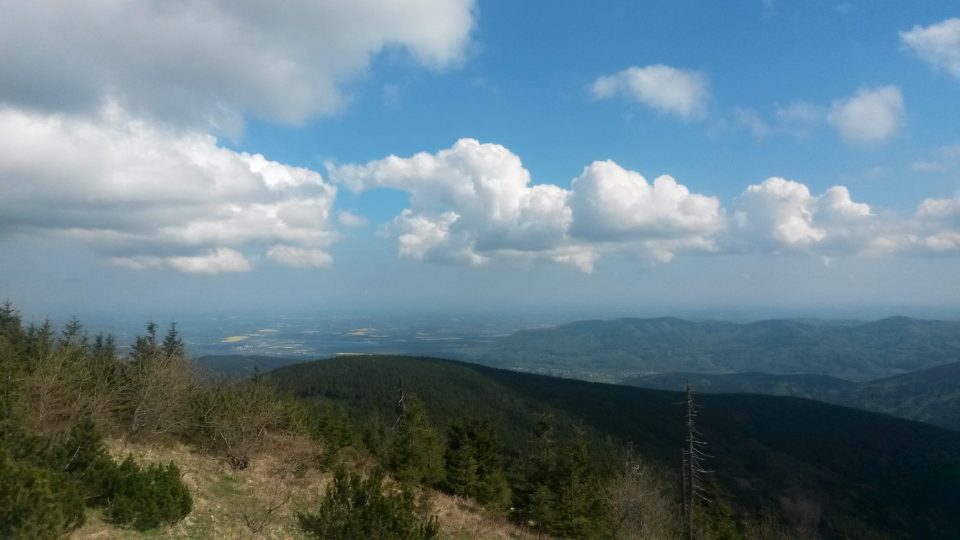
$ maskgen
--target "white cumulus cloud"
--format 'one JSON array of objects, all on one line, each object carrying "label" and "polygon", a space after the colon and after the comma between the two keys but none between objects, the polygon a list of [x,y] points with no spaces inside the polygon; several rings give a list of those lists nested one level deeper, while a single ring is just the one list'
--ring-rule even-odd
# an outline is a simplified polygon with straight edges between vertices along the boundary
[{"label": "white cumulus cloud", "polygon": [[380,229],[383,234],[396,240],[399,256],[415,260],[474,265],[503,261],[552,261],[590,272],[603,256],[618,254],[654,262],[667,262],[682,253],[794,253],[825,257],[852,255],[881,256],[897,254],[960,253],[960,204],[954,199],[931,199],[922,203],[913,215],[903,216],[875,210],[865,202],[856,201],[845,186],[834,186],[816,195],[804,183],[777,177],[747,187],[726,211],[717,197],[693,192],[668,174],[650,180],[611,161],[593,161],[566,187],[550,184],[534,184],[519,157],[502,146],[464,138],[451,147],[432,154],[423,152],[405,158],[393,156],[363,164],[327,165],[331,179],[356,191],[385,187],[409,192],[411,206]]},{"label": "white cumulus cloud", "polygon": [[726,250],[741,251],[809,253],[827,257],[850,255],[885,256],[907,253],[920,254],[960,250],[960,244],[947,244],[951,239],[956,238],[960,224],[943,217],[951,215],[952,203],[947,200],[930,200],[921,204],[913,216],[900,216],[887,212],[877,212],[866,203],[854,201],[845,186],[833,186],[819,195],[813,195],[807,186],[798,182],[775,177],[747,188],[735,201],[730,236],[723,241]]},{"label": "white cumulus cloud", "polygon": [[420,261],[429,261],[476,264],[484,263],[488,259],[474,250],[474,240],[468,232],[455,232],[450,229],[461,217],[454,212],[444,212],[435,216],[417,214],[409,209],[406,209],[384,229],[385,233],[396,237],[399,256]]},{"label": "white cumulus cloud", "polygon": [[936,68],[944,71],[956,78],[960,79],[960,18],[955,17],[927,26],[914,25],[910,30],[900,32],[901,43],[915,53],[922,59]]},{"label": "white cumulus cloud", "polygon": [[830,108],[828,120],[846,141],[857,143],[871,143],[884,141],[899,131],[904,121],[905,112],[904,101],[900,90],[895,86],[881,86],[883,87],[861,89],[852,97],[835,101]]},{"label": "white cumulus cloud", "polygon": [[748,230],[751,235],[784,247],[805,246],[818,242],[826,236],[826,231],[815,226],[812,206],[815,201],[806,185],[781,178],[770,178],[760,184],[749,186],[739,198],[734,220],[741,230]]},{"label": "white cumulus cloud", "polygon": [[650,185],[642,176],[608,161],[592,163],[567,189],[553,184],[534,184],[519,158],[503,146],[463,138],[450,148],[432,154],[423,152],[407,158],[394,156],[360,165],[327,165],[331,178],[357,191],[385,187],[408,191],[411,205],[383,228],[384,233],[396,239],[400,256],[417,260],[457,263],[480,264],[500,259],[521,260],[546,260],[572,265],[588,273],[604,251],[623,251],[654,260],[668,260],[678,251],[712,249],[712,238],[724,225],[717,199],[695,194],[668,176],[661,176]]},{"label": "white cumulus cloud", "polygon": [[941,255],[955,254],[960,251],[960,198],[944,199],[934,199],[930,198],[923,201],[918,205],[916,211],[906,225],[906,232],[899,240],[896,247],[902,251],[911,251],[917,253],[931,253]]},{"label": "white cumulus cloud", "polygon": [[611,161],[601,161],[587,166],[581,175],[572,181],[571,203],[574,217],[572,232],[575,236],[593,241],[637,242],[656,259],[669,260],[676,249],[688,247],[711,250],[714,236],[724,227],[724,217],[717,198],[693,193],[670,176],[663,174],[650,183],[639,173],[625,169]]},{"label": "white cumulus cloud", "polygon": [[331,178],[357,192],[384,186],[409,192],[411,206],[388,226],[388,232],[397,237],[401,255],[420,260],[455,260],[478,264],[486,261],[492,253],[508,251],[546,253],[564,243],[571,216],[566,200],[570,193],[554,185],[531,185],[530,175],[517,156],[504,147],[496,144],[484,144],[472,139],[461,139],[452,147],[433,154],[422,152],[408,158],[393,156],[361,165],[327,165]]},{"label": "white cumulus cloud", "polygon": [[593,82],[590,89],[594,99],[608,99],[616,97],[624,97],[637,101],[662,113],[669,113],[685,119],[695,118],[703,115],[707,109],[709,97],[709,82],[706,76],[700,72],[658,64],[641,67],[631,67],[614,74],[600,77]]}]

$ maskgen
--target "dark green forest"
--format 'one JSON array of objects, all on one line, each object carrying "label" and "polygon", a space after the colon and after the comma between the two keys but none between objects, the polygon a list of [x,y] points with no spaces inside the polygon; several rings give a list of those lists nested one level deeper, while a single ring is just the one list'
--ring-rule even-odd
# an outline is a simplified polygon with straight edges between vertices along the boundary
[{"label": "dark green forest", "polygon": [[[728,516],[743,535],[750,523],[772,513],[797,530],[812,529],[828,537],[953,537],[960,534],[960,517],[955,514],[954,494],[960,486],[960,434],[920,423],[802,399],[751,395],[699,395],[701,431],[708,444],[718,497],[730,504]],[[491,421],[502,433],[508,461],[523,469],[532,442],[544,431],[543,420],[548,418],[555,437],[569,441],[577,435],[589,442],[591,461],[601,466],[605,455],[618,456],[627,444],[667,478],[678,472],[683,431],[682,394],[519,373],[458,362],[406,357],[349,357],[283,367],[269,375],[282,388],[322,408],[333,402],[373,449],[393,418],[401,380],[405,393],[418,396],[437,430],[446,430],[464,413]]]}]

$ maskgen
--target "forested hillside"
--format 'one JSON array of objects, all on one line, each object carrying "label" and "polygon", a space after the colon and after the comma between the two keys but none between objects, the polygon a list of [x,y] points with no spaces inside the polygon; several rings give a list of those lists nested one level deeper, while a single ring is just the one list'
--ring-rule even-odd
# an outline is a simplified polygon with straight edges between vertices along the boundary
[{"label": "forested hillside", "polygon": [[660,374],[629,377],[619,382],[626,385],[659,390],[679,391],[689,382],[702,393],[747,393],[815,399],[820,401],[835,402],[854,391],[858,384],[851,381],[825,375],[807,374],[796,375],[759,373],[755,372],[718,374],[687,372],[673,372]]},{"label": "forested hillside", "polygon": [[204,355],[193,359],[194,363],[201,371],[213,376],[229,379],[241,379],[249,377],[258,372],[262,373],[295,363],[303,361],[303,359],[258,355]]},{"label": "forested hillside", "polygon": [[858,383],[821,375],[780,375],[755,373],[712,374],[674,373],[626,378],[621,383],[644,388],[679,391],[688,383],[707,393],[749,393],[801,397],[878,412],[925,422],[960,431],[960,362],[904,374]]},{"label": "forested hillside", "polygon": [[494,366],[588,379],[617,380],[630,376],[671,372],[701,372],[706,373],[759,372],[777,374],[824,374],[851,380],[865,380],[919,370],[960,360],[960,322],[923,320],[895,317],[867,323],[833,323],[804,320],[772,320],[741,324],[716,321],[694,322],[674,318],[640,319],[631,318],[606,321],[581,321],[551,328],[520,331],[474,351],[471,359]]},{"label": "forested hillside", "polygon": [[[734,516],[755,516],[758,509],[776,513],[797,528],[810,527],[830,537],[867,537],[884,534],[901,537],[951,537],[960,534],[960,517],[956,513],[952,495],[960,486],[960,434],[915,422],[806,400],[753,395],[699,395],[701,431],[707,442],[720,493],[727,493]],[[559,429],[571,432],[575,426],[588,435],[595,449],[628,442],[666,475],[678,470],[683,433],[682,394],[555,378],[438,360],[396,357],[350,357],[284,367],[269,375],[284,389],[319,406],[335,402],[365,436],[373,439],[396,417],[395,407],[402,383],[405,394],[418,396],[437,429],[445,429],[461,414],[487,419],[503,432],[507,453],[521,458],[536,437],[539,419],[550,417]]]},{"label": "forested hillside", "polygon": [[960,362],[950,364],[910,373],[861,383],[847,401],[839,401],[840,403],[931,423],[960,431]]}]

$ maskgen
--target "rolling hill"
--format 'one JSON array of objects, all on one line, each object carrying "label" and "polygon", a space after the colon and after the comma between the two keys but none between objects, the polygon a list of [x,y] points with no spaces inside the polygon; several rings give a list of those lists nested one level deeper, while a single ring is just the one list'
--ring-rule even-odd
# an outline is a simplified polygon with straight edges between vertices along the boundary
[{"label": "rolling hill", "polygon": [[848,405],[927,422],[960,431],[960,362],[862,383],[858,385],[852,399],[844,403]]},{"label": "rolling hill", "polygon": [[713,393],[750,393],[808,398],[878,412],[925,422],[960,431],[960,361],[945,365],[900,375],[858,383],[822,375],[784,375],[753,373],[716,374],[676,373],[631,377],[623,380],[622,384],[651,389],[679,390],[688,382],[700,392]]},{"label": "rolling hill", "polygon": [[[884,415],[797,398],[739,394],[700,394],[700,428],[713,456],[709,462],[723,488],[731,493],[736,508],[776,507],[781,512],[804,514],[827,537],[882,537],[947,538],[960,536],[960,515],[956,511],[956,494],[960,488],[960,433]],[[500,426],[509,452],[522,453],[538,418],[547,413],[566,425],[577,423],[595,435],[631,443],[664,470],[677,470],[683,432],[681,394],[537,375],[450,361],[403,357],[350,357],[286,366],[270,374],[280,387],[311,403],[336,402],[356,421],[392,418],[400,380],[407,392],[421,396],[433,421],[442,428],[464,413],[487,418]]]},{"label": "rolling hill", "polygon": [[204,355],[193,359],[195,365],[202,371],[217,377],[228,379],[239,379],[251,376],[257,371],[266,372],[288,365],[304,361],[302,359],[257,355]]},{"label": "rolling hill", "polygon": [[717,373],[758,372],[777,374],[821,374],[852,380],[866,380],[924,369],[960,360],[960,322],[923,320],[901,317],[895,317],[877,321],[832,323],[806,320],[769,320],[743,324],[715,321],[694,322],[675,318],[598,320],[576,322],[550,328],[519,331],[473,351],[469,359],[492,366],[587,379],[616,380],[631,376],[673,372]]},{"label": "rolling hill", "polygon": [[705,373],[673,372],[669,373],[630,377],[623,379],[620,384],[650,389],[677,391],[682,390],[688,382],[699,393],[748,393],[805,398],[836,403],[858,388],[858,383],[826,375],[807,374],[793,375],[772,374],[755,372],[715,374]]}]

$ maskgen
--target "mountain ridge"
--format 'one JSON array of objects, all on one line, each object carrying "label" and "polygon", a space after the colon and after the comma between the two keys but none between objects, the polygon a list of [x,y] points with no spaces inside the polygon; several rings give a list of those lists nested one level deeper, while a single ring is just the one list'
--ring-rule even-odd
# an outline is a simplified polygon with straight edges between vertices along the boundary
[{"label": "mountain ridge", "polygon": [[960,430],[960,361],[917,371],[863,382],[854,382],[825,375],[805,374],[800,375],[759,373],[755,372],[716,374],[678,372],[625,378],[620,383],[649,389],[678,390],[688,382],[703,393],[748,393],[806,398],[925,422],[954,430]]},{"label": "mountain ridge", "polygon": [[960,322],[894,317],[861,323],[827,324],[802,320],[774,319],[745,323],[718,321],[692,321],[669,317],[648,319],[638,318],[578,321],[543,329],[522,330],[468,352],[467,359],[494,366],[590,379],[617,380],[630,376],[669,372],[733,372],[756,371],[780,374],[816,373],[854,380],[866,380],[919,370],[960,360]]}]

